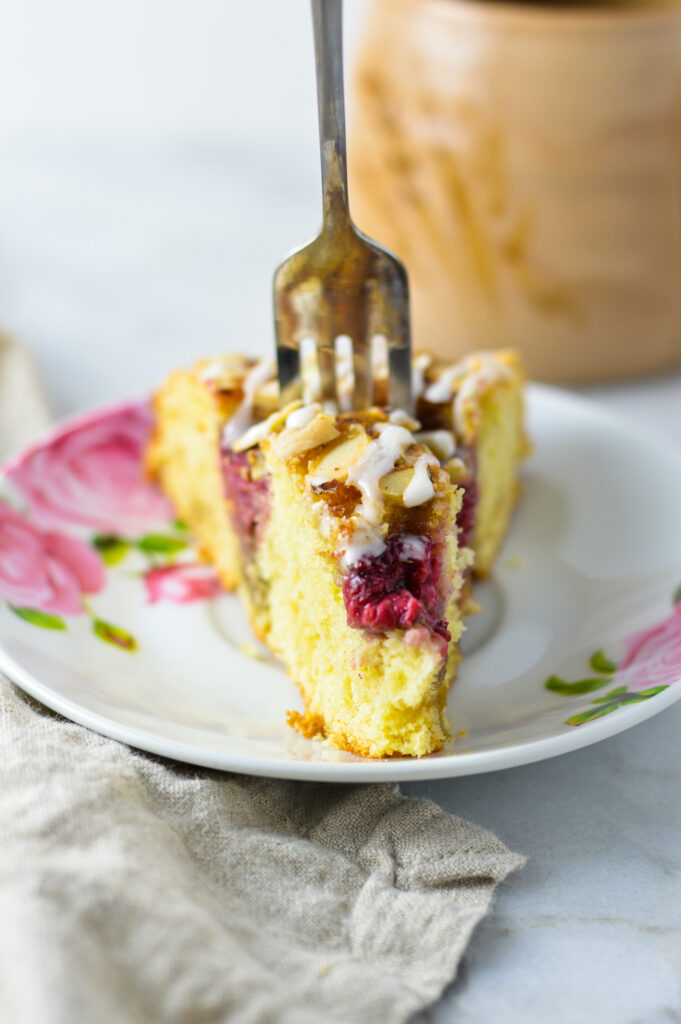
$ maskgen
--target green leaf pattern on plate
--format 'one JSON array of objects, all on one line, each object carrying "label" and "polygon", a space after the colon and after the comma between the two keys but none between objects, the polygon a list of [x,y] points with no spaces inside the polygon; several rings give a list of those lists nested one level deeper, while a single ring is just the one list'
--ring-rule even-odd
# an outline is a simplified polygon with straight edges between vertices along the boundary
[{"label": "green leaf pattern on plate", "polygon": [[135,638],[127,631],[100,618],[94,618],[92,624],[93,632],[101,639],[106,642],[130,652],[138,650],[138,644]]},{"label": "green leaf pattern on plate", "polygon": [[30,624],[46,629],[61,631],[66,630],[66,625],[63,619],[59,616],[41,611],[36,609],[18,607],[8,604],[9,608],[18,616]]},{"label": "green leaf pattern on plate", "polygon": [[594,671],[609,674],[614,674],[617,668],[616,664],[611,660],[607,658],[602,649],[598,649],[592,656],[590,660],[590,666]]},{"label": "green leaf pattern on plate", "polygon": [[112,535],[95,535],[92,540],[92,544],[99,552],[106,565],[110,567],[117,565],[125,558],[129,550],[129,543],[125,540],[119,537]]},{"label": "green leaf pattern on plate", "polygon": [[172,556],[180,552],[188,546],[188,539],[154,533],[146,535],[137,541],[135,545],[139,550],[148,555],[155,555]]},{"label": "green leaf pattern on plate", "polygon": [[606,692],[593,698],[588,707],[566,719],[565,725],[579,726],[602,717],[626,705],[639,703],[657,695],[681,679],[681,586],[672,596],[673,612],[663,621],[629,636],[625,640],[626,653],[619,665],[601,649],[594,652],[589,660],[590,669],[601,675],[570,681],[554,674],[544,681],[544,688],[560,696],[577,697],[609,687]]},{"label": "green leaf pattern on plate", "polygon": [[602,688],[612,682],[612,678],[588,678],[572,682],[568,682],[560,677],[553,675],[545,681],[545,688],[559,694],[566,696],[576,696],[588,693]]}]

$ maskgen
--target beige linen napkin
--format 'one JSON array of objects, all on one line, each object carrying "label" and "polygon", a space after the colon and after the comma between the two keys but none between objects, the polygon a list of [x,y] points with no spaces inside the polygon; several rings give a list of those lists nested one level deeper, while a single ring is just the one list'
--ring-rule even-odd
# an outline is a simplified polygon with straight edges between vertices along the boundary
[{"label": "beige linen napkin", "polygon": [[[214,1022],[309,1024],[324,1022],[401,1022],[436,999],[453,977],[472,930],[488,910],[495,885],[523,862],[487,831],[449,815],[430,802],[404,798],[390,785],[329,785],[267,780],[199,769],[145,755],[62,719],[0,678],[0,1021],[24,1024],[208,1024]],[[44,413],[35,379],[24,354],[5,342],[0,347],[0,409],[13,408],[2,419],[5,449],[25,442]]]}]

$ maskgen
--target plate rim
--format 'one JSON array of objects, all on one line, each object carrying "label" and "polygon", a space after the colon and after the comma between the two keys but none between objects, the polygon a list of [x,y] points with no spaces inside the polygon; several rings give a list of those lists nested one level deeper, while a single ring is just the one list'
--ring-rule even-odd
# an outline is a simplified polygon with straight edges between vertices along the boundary
[{"label": "plate rim", "polygon": [[287,760],[210,751],[182,741],[164,739],[155,734],[121,724],[60,695],[23,668],[0,646],[0,669],[14,685],[65,718],[108,738],[122,743],[141,753],[149,753],[169,759],[214,770],[274,778],[345,783],[354,782],[408,782],[460,777],[509,769],[563,755],[612,737],[654,716],[681,699],[681,685],[670,686],[653,699],[620,709],[618,714],[600,719],[565,733],[485,751],[466,753],[437,754],[422,758],[365,759],[352,762]]},{"label": "plate rim", "polygon": [[[653,717],[681,699],[681,679],[651,699],[618,709],[618,714],[601,718],[559,734],[482,751],[442,753],[422,758],[368,759],[353,761],[282,759],[235,753],[227,753],[195,746],[185,741],[168,739],[149,731],[128,726],[92,710],[60,694],[25,668],[7,651],[0,638],[0,670],[10,682],[48,708],[77,724],[130,747],[134,750],[214,770],[293,780],[347,783],[423,781],[467,776],[509,769],[563,755],[605,740]],[[631,432],[681,467],[681,451],[646,427],[640,428],[626,416],[606,408],[589,398],[555,386],[530,383],[525,392],[549,400],[553,397],[598,418],[603,424],[625,432]],[[96,406],[62,419],[36,441],[5,461],[0,470],[0,483],[9,469],[29,452],[41,447],[95,415],[105,416],[140,399],[132,398]]]}]

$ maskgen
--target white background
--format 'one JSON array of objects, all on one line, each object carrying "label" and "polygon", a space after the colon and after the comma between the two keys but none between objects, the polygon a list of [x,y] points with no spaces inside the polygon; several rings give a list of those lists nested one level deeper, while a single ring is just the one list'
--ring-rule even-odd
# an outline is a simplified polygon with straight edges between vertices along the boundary
[{"label": "white background", "polygon": [[[74,0],[23,0],[0,7],[0,318],[26,339],[40,361],[55,416],[82,405],[150,388],[170,366],[230,347],[265,353],[272,345],[270,286],[273,270],[285,255],[316,232],[321,212],[311,15],[305,0],[167,0],[122,0],[113,5]],[[350,59],[365,0],[347,0],[345,21]]]},{"label": "white background", "polygon": [[[319,183],[311,28],[306,0],[123,0],[108,4],[82,0],[8,0],[0,6],[0,319],[34,352],[55,416],[120,396],[146,392],[173,366],[188,363],[197,355],[231,349],[268,352],[272,343],[270,280],[277,261],[315,231],[319,217]],[[528,866],[503,887],[492,913],[478,929],[456,984],[428,1020],[468,1023],[650,1024],[681,1019],[681,825],[679,812],[681,703],[658,718],[593,748],[548,762],[482,777],[406,787],[494,830],[512,847],[529,855]],[[593,396],[681,446],[681,375],[673,373],[651,380],[595,390]],[[361,20],[364,0],[347,0],[350,54]],[[655,494],[638,494],[632,465],[632,501],[654,502]]]},{"label": "white background", "polygon": [[[302,145],[312,152],[315,145],[314,69],[309,9],[306,0],[125,0],[107,4],[85,0],[22,0],[0,6],[0,139],[16,141],[195,142],[237,141],[243,145],[282,144],[281,155]],[[346,33],[352,40],[366,0],[345,0]]]}]

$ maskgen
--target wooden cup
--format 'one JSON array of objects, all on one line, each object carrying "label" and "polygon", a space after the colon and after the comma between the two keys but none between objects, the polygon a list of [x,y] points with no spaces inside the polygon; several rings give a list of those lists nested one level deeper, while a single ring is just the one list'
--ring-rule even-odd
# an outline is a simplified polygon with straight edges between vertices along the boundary
[{"label": "wooden cup", "polygon": [[410,275],[414,345],[453,359],[474,348],[518,347],[533,375],[550,380],[581,381],[620,377],[665,368],[681,359],[681,6],[670,4],[565,8],[558,5],[497,4],[480,0],[373,0],[354,72],[350,124],[350,166],[352,211],[359,226],[404,259]]}]

